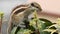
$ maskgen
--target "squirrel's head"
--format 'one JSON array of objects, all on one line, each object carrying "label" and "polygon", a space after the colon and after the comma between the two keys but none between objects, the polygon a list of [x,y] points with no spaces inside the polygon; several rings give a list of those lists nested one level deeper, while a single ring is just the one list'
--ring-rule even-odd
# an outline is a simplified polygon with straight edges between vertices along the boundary
[{"label": "squirrel's head", "polygon": [[32,10],[41,11],[42,11],[42,10],[41,6],[37,3],[35,2],[30,3],[29,5]]}]

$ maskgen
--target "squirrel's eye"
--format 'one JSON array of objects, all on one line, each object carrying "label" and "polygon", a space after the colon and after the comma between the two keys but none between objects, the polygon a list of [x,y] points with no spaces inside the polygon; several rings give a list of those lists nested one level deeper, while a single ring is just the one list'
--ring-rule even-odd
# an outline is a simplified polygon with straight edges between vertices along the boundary
[{"label": "squirrel's eye", "polygon": [[36,6],[32,3],[31,2],[31,6],[38,8],[40,8]]},{"label": "squirrel's eye", "polygon": [[33,5],[35,4],[31,3],[32,6],[35,6]]}]

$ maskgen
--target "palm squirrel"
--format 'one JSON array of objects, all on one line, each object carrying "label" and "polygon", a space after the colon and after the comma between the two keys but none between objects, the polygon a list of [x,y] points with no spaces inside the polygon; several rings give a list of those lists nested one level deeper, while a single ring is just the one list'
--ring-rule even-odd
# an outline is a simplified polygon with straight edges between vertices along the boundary
[{"label": "palm squirrel", "polygon": [[[21,23],[25,24],[23,22],[24,20],[28,20],[28,16],[34,12],[34,10],[38,11],[42,11],[41,7],[38,3],[34,2],[33,2],[25,5],[20,5],[16,7],[12,10],[9,23],[8,30],[8,34],[10,34],[13,27],[16,26],[20,26]],[[25,27],[24,25],[23,27]]]}]

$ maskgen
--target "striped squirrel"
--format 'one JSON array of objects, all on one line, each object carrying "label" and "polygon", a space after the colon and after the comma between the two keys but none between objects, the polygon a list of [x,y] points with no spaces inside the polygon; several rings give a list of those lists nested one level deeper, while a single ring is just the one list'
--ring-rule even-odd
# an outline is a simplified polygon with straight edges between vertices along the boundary
[{"label": "striped squirrel", "polygon": [[[8,34],[10,34],[13,27],[16,26],[20,26],[21,23],[25,24],[23,22],[24,20],[28,20],[28,16],[34,12],[34,10],[38,11],[42,11],[41,7],[38,3],[34,2],[33,2],[25,5],[20,5],[16,7],[12,10],[9,23],[8,30]],[[24,26],[23,25],[23,27],[24,27]]]}]

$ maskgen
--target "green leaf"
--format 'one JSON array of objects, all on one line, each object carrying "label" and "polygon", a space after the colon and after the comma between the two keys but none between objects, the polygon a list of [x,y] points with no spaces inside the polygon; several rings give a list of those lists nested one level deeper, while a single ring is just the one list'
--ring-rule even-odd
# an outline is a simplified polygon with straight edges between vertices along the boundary
[{"label": "green leaf", "polygon": [[42,31],[46,31],[51,32],[55,31],[56,33],[56,30],[54,29],[46,29]]},{"label": "green leaf", "polygon": [[19,34],[29,34],[33,33],[31,30],[27,29],[21,29],[16,33]]},{"label": "green leaf", "polygon": [[[43,21],[41,25],[42,27],[42,31],[45,29],[47,29],[45,28],[53,24],[52,22],[46,19],[40,18],[40,21]],[[41,32],[41,34],[50,34],[50,32],[44,31],[45,32]]]},{"label": "green leaf", "polygon": [[15,33],[17,29],[17,27],[14,27],[11,32],[11,34],[15,34]]},{"label": "green leaf", "polygon": [[46,19],[42,18],[40,18],[40,20],[46,22],[44,23],[47,28],[49,26],[52,25],[54,24],[50,21]]},{"label": "green leaf", "polygon": [[2,12],[0,12],[0,17],[3,18],[4,13]]}]

